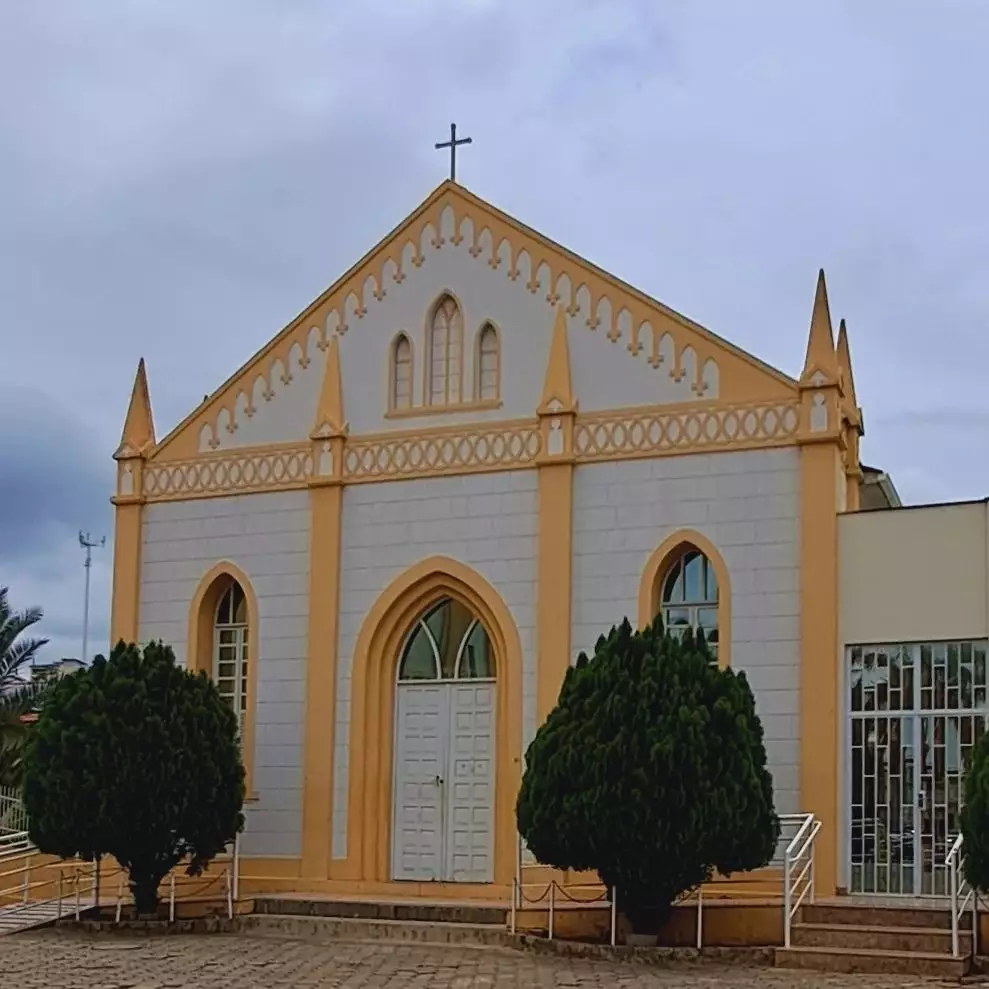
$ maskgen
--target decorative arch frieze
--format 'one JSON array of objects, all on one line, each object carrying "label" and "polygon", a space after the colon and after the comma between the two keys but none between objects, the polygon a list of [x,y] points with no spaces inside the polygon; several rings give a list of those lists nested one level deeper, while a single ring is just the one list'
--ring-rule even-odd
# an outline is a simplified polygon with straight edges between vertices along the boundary
[{"label": "decorative arch frieze", "polygon": [[792,395],[797,385],[787,377],[674,311],[625,284],[487,204],[454,183],[445,182],[407,220],[339,280],[159,444],[152,457],[178,459],[221,447],[223,434],[236,432],[240,417],[255,415],[262,402],[270,402],[309,366],[317,350],[326,350],[330,336],[348,334],[387,293],[399,289],[411,269],[427,264],[431,252],[463,248],[473,258],[504,274],[519,290],[541,295],[550,308],[562,304],[569,317],[584,315],[584,327],[614,344],[623,343],[629,353],[677,381],[688,378],[696,399],[739,401]]}]

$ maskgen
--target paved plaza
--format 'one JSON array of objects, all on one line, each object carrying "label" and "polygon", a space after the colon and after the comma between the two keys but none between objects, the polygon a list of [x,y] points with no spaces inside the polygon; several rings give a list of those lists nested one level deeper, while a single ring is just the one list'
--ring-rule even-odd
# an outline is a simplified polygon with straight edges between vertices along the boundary
[{"label": "paved plaza", "polygon": [[917,978],[843,975],[696,964],[662,967],[528,954],[509,949],[435,945],[304,941],[252,935],[140,936],[119,934],[97,935],[47,931],[10,936],[0,941],[0,968],[3,984],[25,989],[253,989],[433,989],[555,989],[644,989],[658,987],[693,989],[783,989],[787,987],[827,987],[831,989],[886,989],[937,984]]}]

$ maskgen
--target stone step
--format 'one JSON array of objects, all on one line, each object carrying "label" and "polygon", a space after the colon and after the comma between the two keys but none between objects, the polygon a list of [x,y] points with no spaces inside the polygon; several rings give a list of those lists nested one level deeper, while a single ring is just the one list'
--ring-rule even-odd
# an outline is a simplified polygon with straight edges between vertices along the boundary
[{"label": "stone step", "polygon": [[[805,905],[800,908],[799,922],[814,924],[846,925],[858,927],[868,926],[889,927],[909,927],[931,929],[951,929],[951,909],[934,907],[895,906],[859,904],[831,904]],[[967,912],[961,919],[961,926],[966,929],[971,929],[971,914]]]},{"label": "stone step", "polygon": [[877,974],[892,974],[916,976],[928,976],[947,979],[960,979],[967,974],[970,964],[970,958],[956,958],[938,953],[890,951],[875,949],[828,947],[794,947],[788,948],[777,948],[775,955],[776,967],[846,973]]},{"label": "stone step", "polygon": [[332,940],[436,943],[466,945],[505,946],[511,942],[503,924],[450,923],[427,921],[265,914],[257,913],[240,918],[239,929],[252,934],[321,940]]},{"label": "stone step", "polygon": [[329,917],[375,920],[395,920],[458,924],[494,924],[504,926],[508,911],[506,906],[498,904],[490,905],[399,901],[346,900],[267,897],[257,897],[255,901],[254,914],[272,914],[283,916]]},{"label": "stone step", "polygon": [[[791,931],[791,943],[798,947],[834,947],[852,949],[875,949],[888,951],[951,954],[951,933],[949,929],[882,926],[869,926],[855,927],[845,924],[820,924],[799,922],[793,925]],[[960,948],[963,954],[971,954],[972,932],[962,931],[959,937]]]}]

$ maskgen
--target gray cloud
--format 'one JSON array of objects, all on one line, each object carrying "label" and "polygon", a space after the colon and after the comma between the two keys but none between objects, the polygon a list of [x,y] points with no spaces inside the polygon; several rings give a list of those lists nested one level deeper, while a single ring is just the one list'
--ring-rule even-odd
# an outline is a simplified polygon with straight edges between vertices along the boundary
[{"label": "gray cloud", "polygon": [[[989,8],[972,0],[807,4],[615,0],[447,0],[277,3],[273,0],[25,2],[0,5],[0,325],[4,475],[0,484],[0,566],[17,602],[44,604],[60,650],[75,651],[83,592],[76,528],[110,529],[111,462],[138,357],[146,356],[160,436],[418,203],[445,174],[445,160],[431,148],[454,118],[475,143],[462,153],[460,178],[477,193],[791,374],[801,366],[817,267],[826,267],[834,315],[848,317],[859,398],[866,411],[865,459],[887,468],[908,500],[979,496],[989,489],[986,388],[989,242],[989,134],[983,126]],[[94,611],[106,629],[110,548],[94,568]]]}]

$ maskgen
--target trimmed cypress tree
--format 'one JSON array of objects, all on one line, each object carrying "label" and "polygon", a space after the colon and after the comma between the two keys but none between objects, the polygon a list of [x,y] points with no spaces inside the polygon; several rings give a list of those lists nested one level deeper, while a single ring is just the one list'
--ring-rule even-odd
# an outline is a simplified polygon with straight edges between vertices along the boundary
[{"label": "trimmed cypress tree", "polygon": [[606,887],[618,889],[618,904],[636,928],[663,922],[678,897],[710,878],[716,870],[724,876],[765,866],[772,858],[780,833],[760,721],[744,672],[718,668],[702,636],[678,638],[665,634],[660,620],[636,632],[626,620],[598,640],[593,659],[582,653],[565,677],[557,705],[530,744],[517,809],[519,831],[540,863],[560,868],[596,871]]},{"label": "trimmed cypress tree", "polygon": [[205,673],[193,673],[177,667],[172,649],[157,641],[141,649],[119,642],[108,659],[98,655],[90,667],[58,680],[44,705],[25,752],[24,804],[30,818],[30,837],[42,852],[89,861],[111,854],[127,872],[138,914],[157,912],[159,882],[188,855],[188,874],[198,876],[243,827],[244,771],[240,754],[236,716]]},{"label": "trimmed cypress tree", "polygon": [[964,842],[964,874],[971,886],[984,893],[989,892],[989,734],[984,734],[971,752],[965,771],[964,786],[964,802],[960,817],[961,831]]}]

